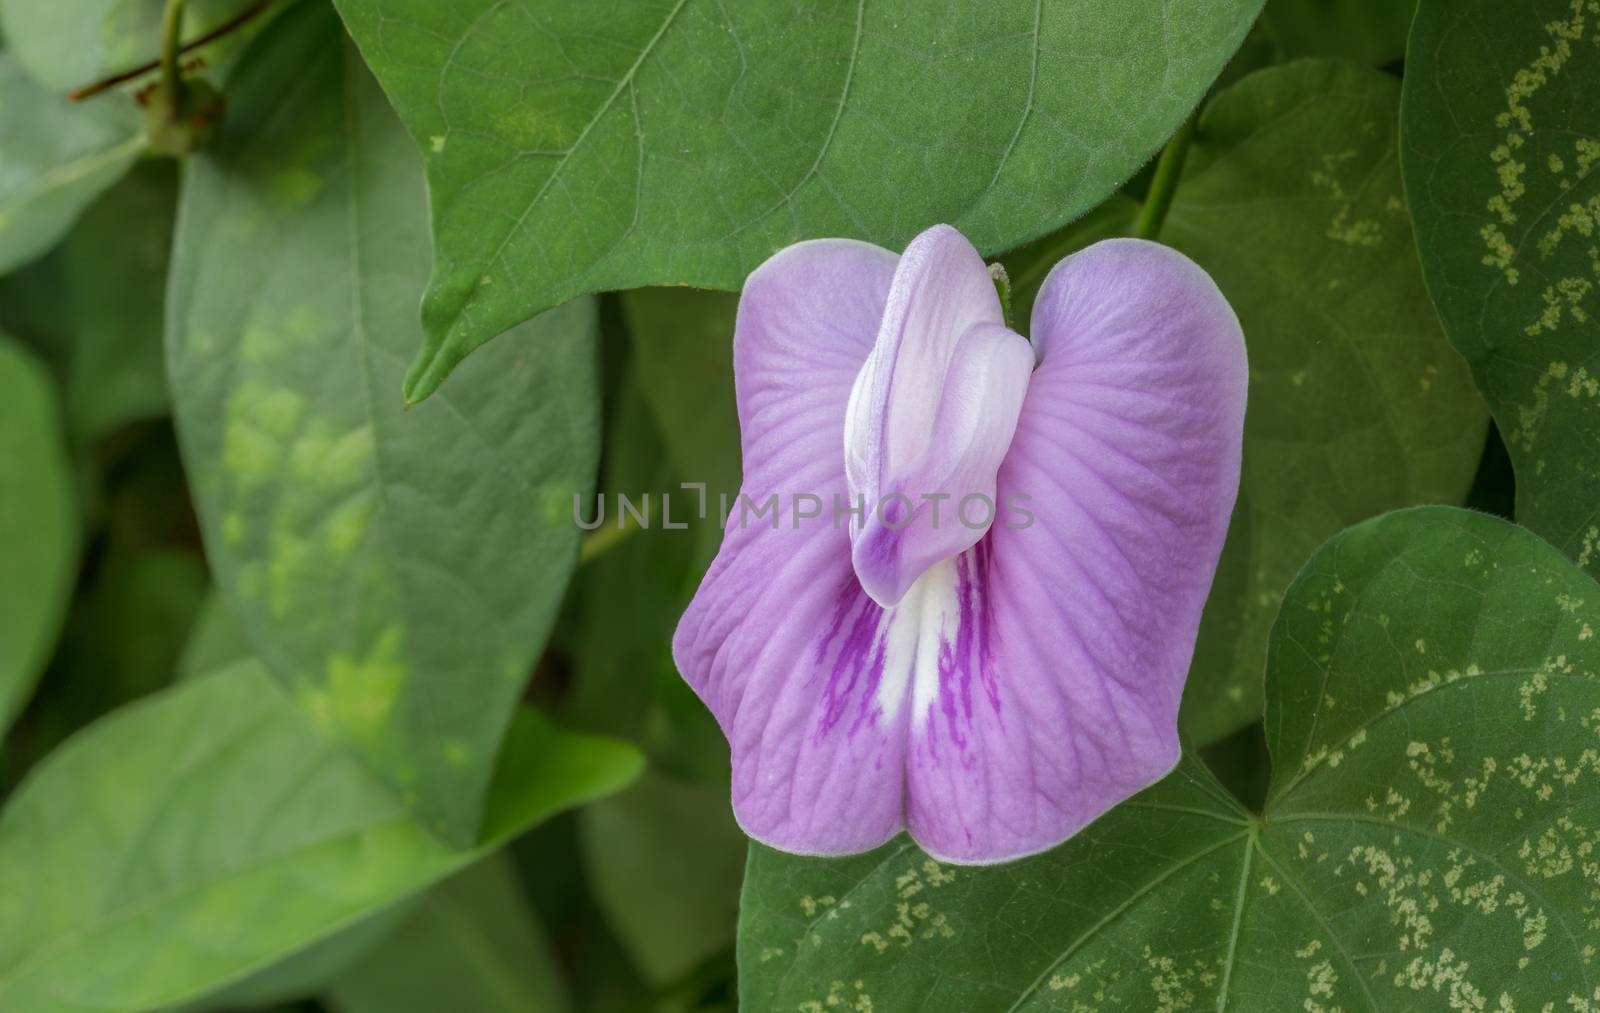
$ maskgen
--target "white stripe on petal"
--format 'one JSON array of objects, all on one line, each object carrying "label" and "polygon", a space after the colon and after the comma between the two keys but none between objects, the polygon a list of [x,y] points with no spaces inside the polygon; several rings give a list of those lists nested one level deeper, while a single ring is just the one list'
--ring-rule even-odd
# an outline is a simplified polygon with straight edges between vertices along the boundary
[{"label": "white stripe on petal", "polygon": [[941,652],[956,642],[960,619],[956,562],[952,558],[935,564],[913,583],[898,605],[884,613],[885,662],[876,698],[886,721],[893,721],[909,694],[913,708],[911,718],[913,727],[920,729],[926,722],[939,690]]}]

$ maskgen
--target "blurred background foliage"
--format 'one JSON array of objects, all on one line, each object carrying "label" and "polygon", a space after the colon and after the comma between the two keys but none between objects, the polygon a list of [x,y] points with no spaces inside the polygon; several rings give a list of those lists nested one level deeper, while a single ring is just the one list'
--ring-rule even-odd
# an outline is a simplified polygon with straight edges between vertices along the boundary
[{"label": "blurred background foliage", "polygon": [[[731,1010],[737,1005],[733,946],[746,843],[728,808],[727,748],[714,722],[677,675],[670,656],[671,630],[719,544],[714,503],[737,488],[740,464],[729,347],[737,296],[675,287],[602,295],[598,305],[603,431],[597,491],[609,502],[620,492],[658,512],[669,490],[675,511],[697,497],[679,483],[704,482],[714,518],[673,534],[607,528],[588,536],[546,648],[529,670],[525,699],[565,727],[631,741],[648,757],[648,772],[622,792],[543,822],[502,851],[210,1000],[203,1007],[398,1013],[413,1010]],[[8,795],[67,737],[121,706],[250,654],[209,567],[174,425],[162,345],[166,284],[179,182],[175,163],[149,158],[84,203],[81,215],[55,208],[29,239],[0,243],[0,603],[0,757],[0,784]],[[0,0],[7,66],[0,124],[8,158],[45,128],[12,123],[26,106],[74,123],[62,142],[105,153],[105,166],[134,158],[118,98],[67,109],[59,93],[147,57],[155,49],[159,4],[103,1],[101,20],[68,13],[84,5]],[[1222,91],[1256,71],[1310,56],[1363,67],[1380,101],[1396,104],[1412,5],[1391,0],[1273,0],[1213,90]],[[1235,233],[1204,220],[1207,191],[1269,186],[1260,180],[1201,179],[1214,152],[1235,142],[1227,116],[1250,100],[1239,95],[1204,115],[1188,172],[1197,182],[1173,210],[1171,239],[1215,273],[1244,316],[1274,314],[1271,292],[1255,297],[1230,280],[1230,255],[1272,223],[1234,220]],[[1454,380],[1471,404],[1445,420],[1457,447],[1448,469],[1426,492],[1509,518],[1515,497],[1509,456],[1496,430],[1487,424],[1463,372]],[[1127,232],[1151,179],[1148,166],[1089,216],[1004,256],[1020,321],[1051,264],[1095,239]],[[1205,763],[1247,804],[1258,807],[1267,787],[1259,698],[1196,722]],[[1267,582],[1282,586],[1306,552],[1352,517],[1319,518]],[[1383,272],[1422,293],[1408,234]],[[261,24],[205,55],[219,79]],[[239,12],[244,3],[191,3],[196,31]],[[1391,134],[1373,157],[1399,183]],[[1335,385],[1311,410],[1337,412],[1348,391]]]}]

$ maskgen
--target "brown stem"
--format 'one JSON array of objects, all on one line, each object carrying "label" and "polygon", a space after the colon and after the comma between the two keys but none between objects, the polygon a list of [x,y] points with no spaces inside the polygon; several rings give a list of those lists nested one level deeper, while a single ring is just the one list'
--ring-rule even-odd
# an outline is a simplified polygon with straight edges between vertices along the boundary
[{"label": "brown stem", "polygon": [[[233,32],[253,20],[270,6],[275,0],[256,0],[258,1],[227,21],[197,38],[187,42],[176,49],[176,54],[186,53]],[[76,102],[93,97],[117,86],[140,77],[161,67],[163,61],[159,58],[73,90],[66,95],[69,100]]]}]

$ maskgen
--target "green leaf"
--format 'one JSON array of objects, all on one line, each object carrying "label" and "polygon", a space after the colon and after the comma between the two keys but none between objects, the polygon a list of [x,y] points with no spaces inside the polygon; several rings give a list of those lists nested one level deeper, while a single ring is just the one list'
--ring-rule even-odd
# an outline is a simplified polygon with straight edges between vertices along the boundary
[{"label": "green leaf", "polygon": [[697,544],[691,579],[696,584],[721,541],[721,495],[732,501],[738,491],[741,477],[740,434],[734,392],[732,350],[738,297],[731,293],[679,288],[649,288],[623,293],[620,299],[636,370],[635,385],[650,414],[679,481],[705,485],[705,517],[700,516],[700,492],[681,489],[676,483],[659,491],[673,492],[674,521],[689,524],[688,534]]},{"label": "green leaf", "polygon": [[850,236],[897,248],[935,221],[953,223],[985,251],[1003,250],[1044,233],[1098,204],[1162,144],[1199,98],[1246,34],[1262,0],[1084,5],[1051,0],[1011,0],[987,4],[810,0],[792,9],[681,0],[601,6],[575,0],[529,7],[478,0],[337,0],[347,24],[427,157],[434,226],[435,269],[423,313],[428,338],[406,381],[409,399],[427,397],[466,354],[519,320],[583,293],[668,282],[733,289],[775,249],[812,236]]},{"label": "green leaf", "polygon": [[6,741],[1,779],[8,787],[72,733],[123,704],[166,686],[212,579],[200,551],[174,435],[166,425],[143,425],[127,429],[88,452],[84,447],[75,455],[81,518],[67,518],[84,536],[81,565],[73,569],[70,605],[35,698]]},{"label": "green leaf", "polygon": [[[659,535],[694,543],[673,606],[680,615],[721,544],[723,504],[735,502],[741,479],[740,429],[735,400],[732,351],[738,296],[731,293],[681,288],[649,288],[622,293],[620,298],[634,364],[631,382],[646,406],[667,458],[670,473],[655,475],[659,492],[671,493],[672,523],[687,525],[683,533]],[[662,517],[656,521],[657,530],[665,530]]]},{"label": "green leaf", "polygon": [[1506,439],[1516,473],[1516,519],[1559,546],[1593,575],[1600,575],[1600,311],[1600,258],[1594,229],[1600,222],[1600,104],[1600,10],[1571,0],[1532,0],[1522,3],[1424,1],[1419,11],[1409,50],[1403,116],[1406,143],[1403,166],[1427,283],[1449,338],[1467,359]]},{"label": "green leaf", "polygon": [[576,555],[579,531],[571,520],[573,499],[591,484],[599,448],[593,301],[580,301],[529,322],[479,361],[436,403],[405,412],[399,393],[404,357],[420,336],[413,308],[427,274],[427,212],[419,158],[329,9],[304,4],[275,21],[239,66],[223,136],[186,173],[171,281],[167,342],[178,426],[211,560],[230,605],[258,654],[325,732],[351,748],[438,832],[458,845],[472,839],[499,738],[542,648]]},{"label": "green leaf", "polygon": [[1216,97],[1207,108],[1161,238],[1195,259],[1215,279],[1241,319],[1251,362],[1241,484],[1234,516],[1205,613],[1181,715],[1182,731],[1196,744],[1212,741],[1260,716],[1263,662],[1269,628],[1288,582],[1316,546],[1345,526],[1393,508],[1422,503],[1459,503],[1469,490],[1484,443],[1487,418],[1464,363],[1445,341],[1425,293],[1402,197],[1396,142],[1399,83],[1384,73],[1328,62],[1309,61],[1257,72]]},{"label": "green leaf", "polygon": [[141,164],[92,204],[57,248],[33,265],[0,279],[0,324],[48,351],[61,377],[69,427],[76,443],[88,444],[126,424],[166,413],[168,401],[162,346],[163,299],[176,199],[177,168],[170,160]]},{"label": "green leaf", "polygon": [[[732,395],[717,390],[723,368],[731,387],[731,361],[720,368],[710,365],[731,346],[731,320],[721,340],[723,351],[695,346],[697,341],[715,342],[715,330],[686,314],[635,320],[650,329],[633,334],[634,353],[621,376],[606,433],[605,466],[598,491],[607,511],[603,524],[588,536],[605,549],[585,563],[574,583],[571,657],[573,680],[561,716],[578,727],[622,736],[643,746],[656,766],[692,780],[727,784],[728,747],[713,717],[679,675],[671,657],[671,635],[720,541],[718,491],[731,468],[736,488],[738,469],[737,422],[730,431],[701,423],[687,402],[697,399],[715,420],[715,406]],[[650,518],[650,528],[619,528],[618,495]],[[699,492],[679,487],[692,473],[707,484],[707,519],[698,518]],[[662,495],[670,495],[672,529],[667,528]],[[654,339],[668,351],[638,355]],[[684,364],[709,366],[712,375],[702,378]],[[677,305],[680,310],[702,308],[693,296]],[[658,426],[656,418],[673,418],[675,433]],[[582,513],[593,520],[595,508],[590,500]],[[679,301],[663,295],[657,307]],[[631,317],[647,301],[632,302]]]},{"label": "green leaf", "polygon": [[650,1010],[655,991],[640,978],[597,907],[586,880],[577,832],[577,819],[555,820],[519,838],[509,850],[532,904],[557,937],[573,1007],[586,1013]]},{"label": "green leaf", "polygon": [[277,1003],[291,1003],[317,993],[348,967],[388,939],[419,907],[430,890],[397,902],[234,984],[177,1008],[173,1013],[200,1013],[206,1011],[256,1010]]},{"label": "green leaf", "polygon": [[585,808],[578,816],[587,880],[615,932],[646,979],[659,986],[677,980],[734,942],[744,854],[748,840],[732,818],[727,784],[706,788],[651,774],[628,791]]},{"label": "green leaf", "polygon": [[[0,29],[11,52],[33,78],[51,91],[63,93],[156,59],[160,48],[161,0],[0,0]],[[192,39],[220,25],[255,2],[251,0],[190,0],[185,4],[183,39]],[[198,51],[213,65],[219,48],[237,47],[241,40],[236,35]]]},{"label": "green leaf", "polygon": [[60,737],[127,702],[167,686],[211,584],[203,561],[197,552],[167,548],[137,548],[122,543],[114,534],[96,540],[91,582],[77,593],[50,672],[48,713],[37,716],[55,727]]},{"label": "green leaf", "polygon": [[400,927],[335,977],[322,1002],[337,1013],[434,1013],[454,1009],[485,1013],[557,1013],[570,1008],[561,974],[546,933],[523,898],[523,887],[510,860],[498,856],[473,864],[427,894]]},{"label": "green leaf", "polygon": [[27,699],[54,646],[70,597],[76,572],[78,547],[78,506],[54,386],[44,367],[12,340],[0,334],[0,559],[5,561],[0,570],[0,738]]},{"label": "green leaf", "polygon": [[741,996],[747,1010],[870,1008],[937,1010],[1218,1010],[1587,1009],[1600,995],[1594,945],[1600,909],[1592,852],[1600,841],[1600,639],[1600,587],[1527,530],[1469,511],[1436,507],[1394,512],[1346,531],[1320,550],[1290,589],[1272,637],[1266,729],[1275,771],[1264,817],[1248,816],[1193,761],[1051,852],[1005,866],[969,868],[939,865],[902,840],[843,862],[794,857],[752,845],[741,911]]},{"label": "green leaf", "polygon": [[1339,58],[1376,67],[1393,63],[1404,58],[1408,33],[1418,0],[1269,0],[1263,11],[1260,24],[1280,60],[1308,57]]},{"label": "green leaf", "polygon": [[561,732],[528,710],[513,725],[488,820],[493,829],[475,849],[451,851],[414,820],[371,775],[317,733],[259,664],[246,662],[149,697],[91,726],[46,760],[0,815],[0,1007],[37,1013],[60,1011],[139,1011],[180,1003],[250,975],[406,898],[490,852],[521,829],[567,807],[620,789],[641,769],[637,752],[622,743]]},{"label": "green leaf", "polygon": [[[659,525],[661,512],[659,493],[676,491],[677,476],[645,401],[636,370],[630,362],[619,384],[605,430],[604,465],[594,498],[584,500],[582,514],[592,524],[603,506],[604,518],[587,538],[614,540],[602,552],[585,561],[573,583],[572,653],[575,677],[564,716],[584,727],[639,740],[653,694],[636,691],[647,674],[667,672],[678,679],[670,658],[670,636],[695,576],[688,565],[692,542],[685,534],[658,528],[642,529],[619,508],[619,496]],[[617,624],[619,614],[630,617],[626,624]]]},{"label": "green leaf", "polygon": [[[1000,866],[967,869],[939,864],[902,837],[868,854],[834,860],[791,856],[752,842],[749,850],[739,927],[740,996],[746,1010],[883,1009],[950,1010],[1063,1009],[1088,1013],[1121,1005],[1130,1010],[1154,1009],[1142,947],[1197,948],[1215,982],[1220,976],[1211,950],[1225,942],[1226,927],[1211,901],[1223,898],[1230,914],[1248,823],[1195,760],[1185,760],[1169,778],[1107,814],[1065,845],[1043,855]],[[1099,974],[1132,976],[1124,992],[1102,989]]]},{"label": "green leaf", "polygon": [[73,106],[60,96],[43,90],[26,75],[10,52],[0,52],[0,275],[41,256],[65,234],[82,211],[128,170],[144,145],[124,107],[103,105]]},{"label": "green leaf", "polygon": [[213,588],[200,605],[187,641],[176,664],[176,679],[186,679],[196,677],[252,656],[247,638],[230,611],[221,593]]}]

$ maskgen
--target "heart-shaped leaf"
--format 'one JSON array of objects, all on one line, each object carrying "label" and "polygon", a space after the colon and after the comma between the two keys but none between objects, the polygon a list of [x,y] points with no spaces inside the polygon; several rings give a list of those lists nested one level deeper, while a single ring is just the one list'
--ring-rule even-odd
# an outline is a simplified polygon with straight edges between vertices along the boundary
[{"label": "heart-shaped leaf", "polygon": [[1600,831],[1600,587],[1539,538],[1504,520],[1434,506],[1392,513],[1347,530],[1317,552],[1286,596],[1269,651],[1266,730],[1274,769],[1265,815],[1248,815],[1192,760],[1055,851],[1001,867],[963,868],[937,864],[903,841],[845,862],[792,857],[752,844],[740,928],[741,998],[747,1009],[1097,1010],[1581,1010],[1600,1000],[1600,967],[1595,966],[1600,899],[1594,855]]},{"label": "heart-shaped leaf", "polygon": [[186,173],[171,281],[167,341],[178,427],[212,564],[256,652],[326,732],[350,747],[436,830],[458,844],[472,840],[499,738],[542,647],[576,555],[579,531],[571,519],[573,498],[591,484],[599,446],[593,302],[584,300],[527,323],[462,375],[447,396],[408,413],[398,394],[405,357],[419,336],[414,307],[427,273],[427,214],[420,159],[328,8],[302,4],[269,28],[236,73],[225,134]]},{"label": "heart-shaped leaf", "polygon": [[974,5],[943,0],[813,0],[780,8],[696,0],[518,5],[485,0],[339,0],[340,12],[427,158],[434,225],[435,271],[423,311],[427,339],[406,381],[410,399],[428,396],[470,350],[517,322],[582,293],[668,282],[737,289],[749,271],[781,246],[816,236],[851,236],[897,248],[935,221],[955,224],[985,252],[1005,249],[1042,234],[1098,204],[1172,133],[1241,42],[1262,0],[1149,0],[1113,5],[1017,0]]},{"label": "heart-shaped leaf", "polygon": [[412,818],[384,787],[314,730],[281,688],[253,661],[188,681],[115,713],[78,735],[37,769],[0,814],[0,1008],[38,1013],[140,1011],[177,1004],[237,980],[390,906],[478,859],[519,831],[561,809],[615,791],[638,774],[638,752],[620,742],[562,732],[527,710],[513,726],[488,810],[486,837],[472,849],[450,850]]},{"label": "heart-shaped leaf", "polygon": [[1345,526],[1390,509],[1424,503],[1460,503],[1468,491],[1482,450],[1488,418],[1465,365],[1446,341],[1426,297],[1402,197],[1397,148],[1399,83],[1381,72],[1325,61],[1304,61],[1255,73],[1216,97],[1208,106],[1161,237],[1207,269],[1235,309],[1243,326],[1251,364],[1241,489],[1199,636],[1181,717],[1184,734],[1195,743],[1207,743],[1259,717],[1267,633],[1288,583],[1315,547]]},{"label": "heart-shaped leaf", "polygon": [[1600,9],[1578,0],[1423,0],[1412,32],[1405,81],[1403,166],[1427,283],[1450,339],[1467,359],[1506,439],[1516,472],[1516,518],[1566,551],[1593,575],[1600,575],[1600,472],[1593,452],[1600,438],[1600,115]]}]

